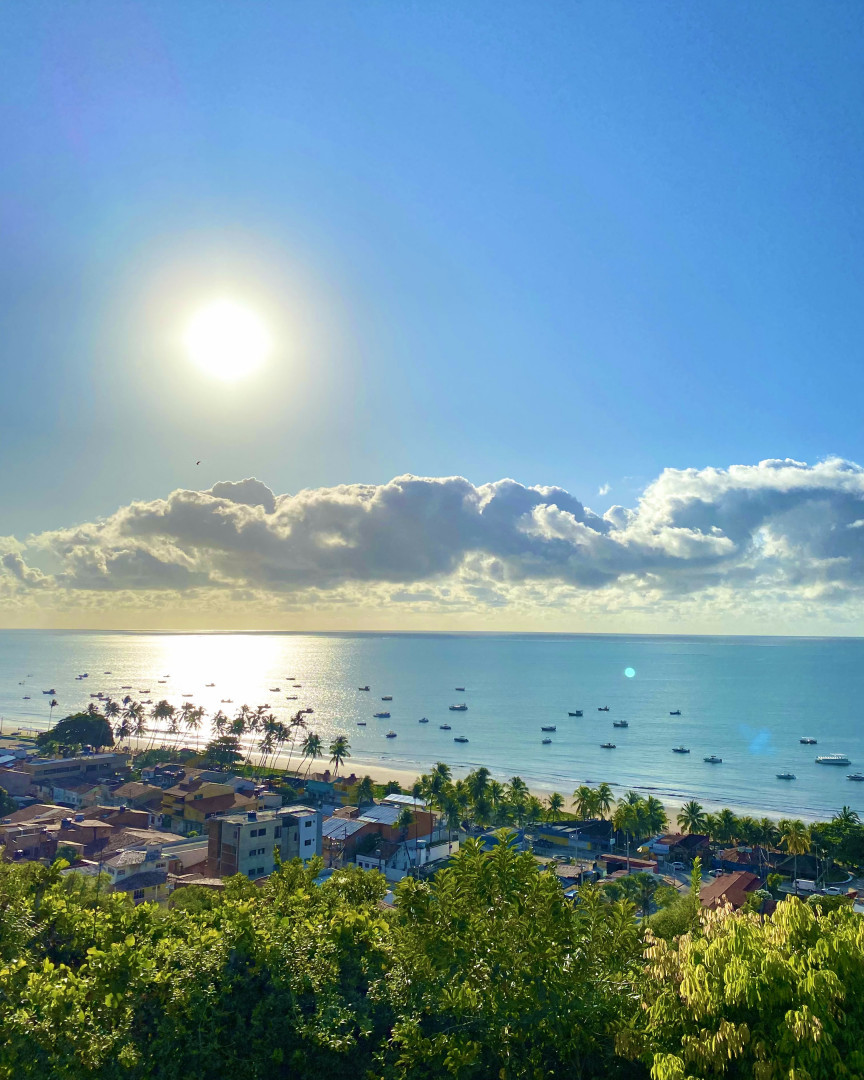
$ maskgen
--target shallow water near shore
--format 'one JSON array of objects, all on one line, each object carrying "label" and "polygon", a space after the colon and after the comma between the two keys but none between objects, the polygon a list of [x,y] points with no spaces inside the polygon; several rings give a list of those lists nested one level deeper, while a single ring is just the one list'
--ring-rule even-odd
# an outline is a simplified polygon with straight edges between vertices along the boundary
[{"label": "shallow water near shore", "polygon": [[[54,720],[86,706],[96,692],[181,703],[190,699],[210,712],[267,703],[280,720],[309,706],[309,726],[325,739],[347,732],[352,748],[349,767],[420,772],[442,759],[459,773],[482,763],[503,779],[517,772],[535,789],[571,793],[576,784],[606,782],[655,794],[668,804],[690,798],[766,813],[825,817],[846,803],[864,816],[864,784],[846,780],[847,772],[864,771],[864,732],[860,718],[864,693],[864,639],[455,634],[185,634],[0,631],[0,712],[5,730],[48,727],[48,688],[57,691]],[[816,755],[846,753],[850,767],[817,766]],[[776,772],[795,772],[795,781],[778,781]],[[817,746],[800,745],[801,735],[818,739]],[[724,758],[721,765],[702,761],[712,753]],[[468,704],[466,712],[449,712],[449,704]],[[691,749],[689,755],[671,752],[679,744]],[[614,720],[628,720],[629,728],[613,728]],[[374,719],[373,713],[386,711],[390,719]]]}]

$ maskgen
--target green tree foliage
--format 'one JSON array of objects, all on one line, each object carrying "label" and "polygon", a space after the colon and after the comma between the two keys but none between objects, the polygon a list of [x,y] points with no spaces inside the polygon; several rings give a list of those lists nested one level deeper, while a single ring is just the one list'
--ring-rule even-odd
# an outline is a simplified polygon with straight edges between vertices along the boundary
[{"label": "green tree foliage", "polygon": [[235,735],[222,735],[207,743],[204,755],[205,762],[220,769],[228,769],[242,761],[242,756],[239,740]]},{"label": "green tree foliage", "polygon": [[39,734],[36,741],[41,750],[50,750],[56,747],[63,748],[71,748],[89,745],[98,748],[114,746],[114,736],[110,725],[106,719],[97,712],[82,712],[67,717],[60,721],[52,728]]},{"label": "green tree foliage", "polygon": [[0,817],[8,815],[16,811],[19,807],[4,788],[0,787]]},{"label": "green tree foliage", "polygon": [[657,940],[647,949],[647,963],[638,983],[645,1006],[618,1035],[619,1051],[650,1066],[653,1080],[677,1080],[724,1077],[732,1078],[826,1080],[864,1076],[864,925],[848,907],[825,914],[794,898],[782,902],[770,919],[725,910],[703,913],[697,931],[670,942]]}]

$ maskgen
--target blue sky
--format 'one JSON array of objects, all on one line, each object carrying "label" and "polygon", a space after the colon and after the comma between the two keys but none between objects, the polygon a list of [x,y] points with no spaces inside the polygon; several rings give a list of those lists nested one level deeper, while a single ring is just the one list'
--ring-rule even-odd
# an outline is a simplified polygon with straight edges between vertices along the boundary
[{"label": "blue sky", "polygon": [[[61,5],[31,1],[0,12],[0,236],[0,534],[18,537],[96,520],[134,501],[256,475],[278,493],[343,484],[384,484],[400,473],[561,486],[600,514],[615,502],[630,507],[662,470],[753,464],[765,458],[864,460],[861,417],[864,287],[864,18],[860,4],[678,3],[276,3],[120,2]],[[179,328],[198,303],[228,292],[258,308],[274,330],[278,353],[260,374],[229,387],[193,370],[176,346]]]}]

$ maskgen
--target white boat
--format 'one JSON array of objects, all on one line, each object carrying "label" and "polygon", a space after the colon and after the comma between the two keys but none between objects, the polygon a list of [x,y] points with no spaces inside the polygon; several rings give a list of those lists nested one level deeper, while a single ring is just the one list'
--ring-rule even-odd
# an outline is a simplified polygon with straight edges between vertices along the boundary
[{"label": "white boat", "polygon": [[542,744],[551,744],[552,742],[551,738],[546,738],[542,739]]},{"label": "white boat", "polygon": [[785,780],[796,780],[796,774],[789,772],[785,772],[783,773],[777,773],[776,776],[778,779]]},{"label": "white boat", "polygon": [[465,736],[458,736],[454,737],[454,741],[460,743],[468,743],[469,739]]},{"label": "white boat", "polygon": [[853,773],[851,774],[847,774],[847,779],[854,781],[864,781],[864,774],[860,773]]},{"label": "white boat", "polygon": [[812,745],[816,745],[818,741],[814,738],[810,737],[802,737],[798,740],[801,744]]},{"label": "white boat", "polygon": [[608,743],[601,744],[601,748],[608,749],[612,749],[617,748],[615,744],[610,742],[606,742]]},{"label": "white boat", "polygon": [[723,758],[713,754],[703,758],[704,762],[713,764],[718,763],[722,763]]},{"label": "white boat", "polygon": [[447,724],[438,725],[441,730],[451,730],[451,725]]},{"label": "white boat", "polygon": [[831,765],[847,765],[851,763],[849,758],[845,755],[841,754],[829,754],[818,756],[815,760],[816,764]]},{"label": "white boat", "polygon": [[468,707],[466,704],[458,704],[456,705],[450,705],[449,708],[450,711],[467,711]]}]

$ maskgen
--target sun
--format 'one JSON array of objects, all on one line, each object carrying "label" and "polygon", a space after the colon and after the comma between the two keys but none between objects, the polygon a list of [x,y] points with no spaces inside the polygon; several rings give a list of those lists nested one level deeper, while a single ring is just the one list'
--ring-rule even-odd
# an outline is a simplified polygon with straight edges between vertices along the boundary
[{"label": "sun", "polygon": [[230,299],[225,298],[212,301],[197,311],[188,323],[184,337],[185,348],[190,359],[205,372],[224,381],[232,382],[251,374],[267,360],[272,350],[271,336],[264,322],[251,308]]}]

